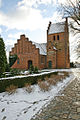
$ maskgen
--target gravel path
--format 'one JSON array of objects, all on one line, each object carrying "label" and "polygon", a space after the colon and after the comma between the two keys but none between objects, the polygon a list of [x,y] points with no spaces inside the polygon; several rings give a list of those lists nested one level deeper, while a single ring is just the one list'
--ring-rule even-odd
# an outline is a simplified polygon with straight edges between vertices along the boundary
[{"label": "gravel path", "polygon": [[77,77],[76,75],[76,77],[64,90],[61,94],[60,96],[56,96],[50,103],[48,106],[43,108],[40,114],[37,114],[36,117],[31,119],[32,120],[80,120],[80,71],[78,72],[79,76]]}]

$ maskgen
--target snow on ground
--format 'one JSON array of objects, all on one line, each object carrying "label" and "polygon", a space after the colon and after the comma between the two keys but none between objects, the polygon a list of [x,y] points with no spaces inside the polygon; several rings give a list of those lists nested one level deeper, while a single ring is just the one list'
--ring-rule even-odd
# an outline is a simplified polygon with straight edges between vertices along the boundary
[{"label": "snow on ground", "polygon": [[56,86],[52,86],[50,91],[46,92],[39,91],[41,90],[39,89],[38,85],[31,86],[34,88],[34,89],[32,93],[27,93],[24,88],[17,89],[17,92],[15,94],[9,95],[5,92],[4,93],[0,93],[0,120],[30,120],[38,111],[39,113],[42,107],[47,105],[56,95],[60,94],[60,91],[64,89],[70,82],[74,77],[74,75],[70,75],[70,77],[68,77],[61,82],[59,82]]},{"label": "snow on ground", "polygon": [[77,77],[80,81],[80,68],[74,68],[76,69],[72,69],[72,71],[75,77]]}]

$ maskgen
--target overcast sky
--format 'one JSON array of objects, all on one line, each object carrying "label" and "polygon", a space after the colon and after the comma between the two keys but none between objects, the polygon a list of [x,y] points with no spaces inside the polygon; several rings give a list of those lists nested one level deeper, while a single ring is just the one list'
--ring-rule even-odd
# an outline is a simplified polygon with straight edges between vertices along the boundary
[{"label": "overcast sky", "polygon": [[15,44],[19,38],[21,34],[25,34],[30,40],[40,43],[46,42],[46,32],[48,25],[49,21],[51,21],[53,23],[62,21],[62,18],[60,14],[59,15],[58,6],[61,3],[66,3],[67,0],[0,0],[0,33],[3,38],[8,50],[7,51],[11,48],[9,47]]}]

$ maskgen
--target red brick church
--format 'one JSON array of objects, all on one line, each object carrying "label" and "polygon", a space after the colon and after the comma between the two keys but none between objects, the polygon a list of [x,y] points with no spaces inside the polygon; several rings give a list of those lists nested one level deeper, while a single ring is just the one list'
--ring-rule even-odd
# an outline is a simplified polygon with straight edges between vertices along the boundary
[{"label": "red brick church", "polygon": [[12,68],[25,69],[29,69],[30,65],[36,66],[40,69],[49,68],[70,68],[70,64],[69,51],[69,37],[68,24],[67,17],[65,21],[66,22],[52,24],[51,22],[49,23],[47,31],[47,43],[41,43],[41,44],[30,41],[29,38],[25,37],[25,35],[21,35],[20,38],[21,39],[18,39],[16,44],[14,46],[10,52],[10,56],[11,55],[17,54],[18,58],[12,66]]}]

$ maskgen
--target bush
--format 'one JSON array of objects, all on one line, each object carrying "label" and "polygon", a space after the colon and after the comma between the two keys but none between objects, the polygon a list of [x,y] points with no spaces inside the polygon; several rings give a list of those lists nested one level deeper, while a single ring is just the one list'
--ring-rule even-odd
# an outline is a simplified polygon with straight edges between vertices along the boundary
[{"label": "bush", "polygon": [[17,75],[21,74],[20,73],[20,70],[18,69],[11,69],[10,72],[12,76]]},{"label": "bush", "polygon": [[32,74],[34,70],[34,66],[32,65],[30,65],[29,72],[31,74]]},{"label": "bush", "polygon": [[5,78],[6,77],[5,73],[1,73],[3,74],[0,74],[0,78]]},{"label": "bush", "polygon": [[48,80],[49,79],[47,75],[45,78],[45,80]]},{"label": "bush", "polygon": [[10,86],[6,88],[6,91],[10,94],[12,94],[16,92],[16,89],[19,87],[12,85],[10,85]]},{"label": "bush", "polygon": [[71,69],[72,68],[76,67],[72,61],[70,64]]},{"label": "bush", "polygon": [[38,73],[38,67],[35,67],[33,73]]},{"label": "bush", "polygon": [[8,63],[6,65],[6,69],[5,70],[6,72],[10,72],[10,67]]},{"label": "bush", "polygon": [[31,93],[33,89],[31,86],[31,83],[25,83],[25,90],[29,93]]},{"label": "bush", "polygon": [[4,92],[8,86],[12,85],[12,84],[16,86],[18,86],[18,88],[20,88],[24,87],[25,83],[30,83],[31,85],[39,83],[38,82],[38,80],[42,79],[40,80],[45,80],[46,77],[48,77],[48,78],[53,74],[53,75],[57,73],[54,72],[52,73],[44,74],[45,75],[34,76],[30,76],[19,78],[12,78],[14,79],[9,78],[0,80],[0,92]]},{"label": "bush", "polygon": [[44,92],[49,90],[49,86],[50,87],[48,83],[45,81],[43,81],[39,80],[38,83],[39,88],[40,86],[41,91],[45,91]]},{"label": "bush", "polygon": [[29,71],[30,74],[34,73],[38,73],[38,67],[33,67],[35,66],[31,65]]},{"label": "bush", "polygon": [[56,81],[51,78],[50,77],[47,81],[49,85],[56,85]]}]

